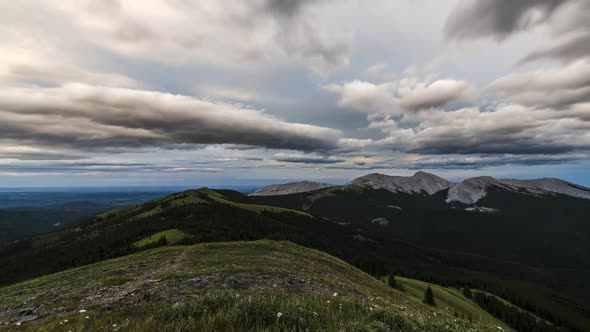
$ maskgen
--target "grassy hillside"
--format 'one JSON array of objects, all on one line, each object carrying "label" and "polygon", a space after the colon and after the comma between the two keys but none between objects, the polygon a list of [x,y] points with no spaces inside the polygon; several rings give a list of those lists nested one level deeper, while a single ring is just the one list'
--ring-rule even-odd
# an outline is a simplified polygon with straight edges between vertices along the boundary
[{"label": "grassy hillside", "polygon": [[284,242],[262,240],[251,242],[208,243],[190,246],[167,246],[58,273],[0,288],[0,319],[5,330],[60,330],[83,331],[109,329],[132,331],[228,331],[332,330],[383,331],[393,330],[414,331],[498,331],[498,322],[482,313],[471,322],[453,316],[453,304],[436,307],[426,306],[412,291],[402,292],[390,288],[384,283],[325,253]]},{"label": "grassy hillside", "polygon": [[481,308],[472,300],[465,297],[459,289],[432,284],[417,280],[401,277],[397,277],[400,288],[417,298],[422,296],[429,285],[432,288],[437,306],[455,312],[462,317],[470,318],[476,321],[480,321],[499,326],[505,329],[510,329],[507,325],[501,321],[492,317],[490,314]]}]

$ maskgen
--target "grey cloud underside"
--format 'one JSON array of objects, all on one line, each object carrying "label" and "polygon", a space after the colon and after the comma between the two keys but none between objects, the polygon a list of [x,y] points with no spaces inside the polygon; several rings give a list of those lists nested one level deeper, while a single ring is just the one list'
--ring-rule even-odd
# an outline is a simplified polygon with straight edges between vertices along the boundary
[{"label": "grey cloud underside", "polygon": [[295,155],[278,155],[273,158],[273,160],[281,162],[295,163],[312,164],[331,164],[343,162],[345,161],[345,159],[317,156]]},{"label": "grey cloud underside", "polygon": [[[557,45],[544,49],[532,52],[519,61],[520,64],[538,60],[545,58],[550,58],[568,62],[578,59],[590,56],[590,23],[588,23],[587,31],[589,32],[583,33]],[[590,14],[588,20],[590,21]]]},{"label": "grey cloud underside", "polygon": [[302,7],[307,4],[313,2],[312,0],[266,0],[266,8],[273,13],[290,17],[294,16],[299,13]]},{"label": "grey cloud underside", "polygon": [[136,173],[151,173],[188,172],[211,173],[222,172],[223,168],[208,167],[210,168],[198,167],[191,167],[187,165],[166,165],[143,163],[48,163],[46,164],[16,164],[0,165],[0,172],[38,173],[118,173],[123,174],[131,172]]},{"label": "grey cloud underside", "polygon": [[586,154],[559,154],[555,155],[482,155],[466,157],[464,156],[431,157],[427,156],[419,160],[411,161],[406,161],[398,159],[391,159],[369,164],[362,163],[349,165],[331,165],[325,167],[328,169],[355,170],[361,170],[370,171],[374,170],[395,169],[424,170],[422,169],[461,169],[478,170],[496,166],[514,165],[523,166],[551,165],[570,164],[587,160],[590,156]]},{"label": "grey cloud underside", "polygon": [[85,85],[67,85],[58,88],[34,89],[16,89],[5,92],[0,98],[0,139],[34,143],[38,145],[62,147],[85,150],[123,149],[149,147],[177,148],[192,147],[199,144],[242,144],[260,147],[309,151],[336,148],[342,135],[338,130],[310,125],[285,122],[251,109],[242,109],[237,106],[200,101],[190,97],[136,90],[94,87]]},{"label": "grey cloud underside", "polygon": [[[515,32],[523,30],[546,20],[561,6],[568,2],[568,0],[478,0],[474,1],[461,1],[459,7],[454,10],[449,17],[445,29],[446,34],[449,38],[462,39],[473,39],[485,37],[492,37],[499,40],[503,39]],[[531,17],[533,9],[539,12],[540,18],[535,20]]]},{"label": "grey cloud underside", "polygon": [[58,152],[46,151],[0,151],[0,159],[6,159],[29,160],[79,160],[88,158],[87,156],[76,154],[71,154]]},{"label": "grey cloud underside", "polygon": [[401,98],[400,105],[409,110],[416,110],[441,107],[452,101],[460,99],[470,88],[469,84],[463,81],[447,80],[438,80],[425,87],[417,88],[410,93]]},{"label": "grey cloud underside", "polygon": [[501,132],[495,132],[493,137],[489,136],[484,138],[469,137],[469,138],[452,136],[447,138],[439,136],[428,139],[424,139],[420,142],[418,147],[408,149],[407,152],[427,154],[482,154],[490,153],[533,154],[554,154],[571,152],[577,149],[566,143],[561,144],[550,142],[536,141],[529,139],[519,141],[510,137],[518,134],[514,132],[509,136],[503,136]]},{"label": "grey cloud underside", "polygon": [[490,84],[488,90],[519,103],[526,105],[540,107],[555,107],[560,108],[570,105],[590,101],[590,58],[579,60],[557,69],[510,74],[500,78]]}]

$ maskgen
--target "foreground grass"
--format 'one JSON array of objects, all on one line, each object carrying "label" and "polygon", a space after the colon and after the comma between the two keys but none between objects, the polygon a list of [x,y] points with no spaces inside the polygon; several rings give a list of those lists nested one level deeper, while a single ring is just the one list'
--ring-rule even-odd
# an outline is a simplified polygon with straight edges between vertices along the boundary
[{"label": "foreground grass", "polygon": [[361,301],[327,295],[323,296],[311,295],[307,296],[279,294],[260,296],[234,294],[230,292],[211,293],[187,304],[167,306],[149,304],[138,308],[123,309],[117,312],[107,312],[91,309],[84,312],[62,317],[58,320],[23,326],[10,326],[7,330],[56,330],[79,331],[117,330],[128,331],[317,331],[478,331],[472,323],[443,316],[430,315],[422,319],[416,319],[411,312],[395,312],[381,308],[369,300]]},{"label": "foreground grass", "polygon": [[167,246],[46,276],[6,287],[0,288],[0,330],[81,331],[347,331],[498,331],[497,323],[457,318],[444,308],[427,306],[411,294],[392,289],[385,284],[342,261],[322,252],[298,246],[291,243],[262,240],[250,242],[209,243],[190,246]]}]

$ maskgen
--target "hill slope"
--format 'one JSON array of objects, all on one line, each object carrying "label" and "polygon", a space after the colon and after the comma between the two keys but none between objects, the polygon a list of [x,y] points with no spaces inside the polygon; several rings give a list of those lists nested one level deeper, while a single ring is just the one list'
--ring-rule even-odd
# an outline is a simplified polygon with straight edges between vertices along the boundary
[{"label": "hill slope", "polygon": [[432,307],[423,304],[409,293],[404,293],[391,288],[340,260],[319,251],[298,246],[291,243],[262,240],[253,242],[230,242],[159,248],[70,270],[9,286],[0,289],[0,319],[6,329],[61,330],[81,331],[117,328],[134,331],[198,330],[202,331],[287,330],[299,329],[320,330],[337,330],[345,326],[361,331],[377,330],[430,331],[464,331],[470,329],[481,331],[497,331],[499,326],[506,327],[484,312],[471,323],[452,316],[454,308],[446,306]]},{"label": "hill slope", "polygon": [[297,193],[308,192],[312,191],[326,188],[335,186],[334,185],[325,183],[314,182],[308,181],[302,181],[298,182],[294,182],[282,184],[272,185],[261,188],[248,195],[253,196],[262,196],[283,195]]}]

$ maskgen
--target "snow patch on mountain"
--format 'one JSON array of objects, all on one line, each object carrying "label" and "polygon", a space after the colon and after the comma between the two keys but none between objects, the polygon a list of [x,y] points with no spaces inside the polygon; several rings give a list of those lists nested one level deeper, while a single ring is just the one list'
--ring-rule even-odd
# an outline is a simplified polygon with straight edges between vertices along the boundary
[{"label": "snow patch on mountain", "polygon": [[249,194],[249,196],[264,196],[283,195],[313,191],[326,188],[336,186],[331,184],[317,182],[305,181],[301,181],[299,182],[294,182],[267,186],[257,190]]},{"label": "snow patch on mountain", "polygon": [[435,175],[420,171],[409,177],[399,176],[392,176],[375,173],[366,175],[353,180],[352,184],[360,185],[372,188],[373,189],[384,189],[393,192],[397,192],[411,194],[424,194],[431,195],[439,191],[449,188],[455,184]]},{"label": "snow patch on mountain", "polygon": [[500,211],[497,209],[485,207],[480,207],[474,206],[476,207],[469,207],[465,208],[466,211],[470,211],[484,213],[497,213]]},{"label": "snow patch on mountain", "polygon": [[371,223],[381,225],[387,225],[391,222],[387,219],[382,217],[379,217],[372,220],[371,219]]}]

